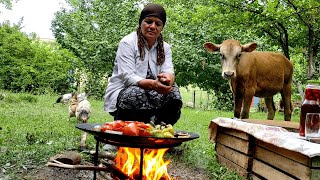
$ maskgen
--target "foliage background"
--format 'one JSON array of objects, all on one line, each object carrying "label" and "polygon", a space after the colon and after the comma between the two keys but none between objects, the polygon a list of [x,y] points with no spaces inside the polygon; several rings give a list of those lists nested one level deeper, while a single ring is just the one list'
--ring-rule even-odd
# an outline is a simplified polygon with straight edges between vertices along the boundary
[{"label": "foliage background", "polygon": [[[66,0],[71,7],[57,12],[51,26],[57,42],[44,42],[39,39],[36,34],[26,34],[21,31],[21,23],[12,25],[8,22],[0,23],[0,90],[8,91],[6,101],[0,100],[0,114],[1,124],[0,143],[1,147],[0,164],[9,165],[0,167],[20,171],[33,165],[45,162],[49,156],[60,150],[71,148],[77,144],[79,132],[75,130],[73,122],[62,121],[65,117],[66,109],[59,107],[52,107],[52,102],[56,101],[56,94],[61,94],[76,90],[85,91],[90,94],[91,101],[95,110],[91,122],[103,122],[107,120],[103,111],[101,98],[104,94],[108,77],[110,76],[118,43],[123,36],[135,30],[138,26],[137,21],[143,4],[154,2],[163,4],[167,12],[168,20],[163,33],[166,41],[172,45],[173,56],[178,84],[183,87],[197,87],[214,95],[213,107],[228,111],[207,111],[188,109],[183,109],[182,122],[176,126],[183,128],[188,127],[190,131],[199,132],[201,136],[206,137],[208,121],[217,116],[232,117],[232,97],[227,82],[221,78],[219,55],[206,53],[202,46],[204,42],[209,41],[219,44],[224,40],[232,38],[237,39],[244,44],[253,41],[258,43],[258,50],[283,52],[294,63],[294,72],[293,99],[302,99],[303,88],[308,79],[319,79],[319,49],[320,37],[319,26],[320,2],[316,0],[201,0],[194,1],[170,0],[149,1],[143,0],[138,1],[132,0],[121,1],[113,0]],[[214,154],[213,147],[205,139],[190,145],[183,160],[207,167],[214,178],[218,179],[222,177],[234,179],[235,175],[225,175],[229,173],[215,161],[208,161],[205,165],[200,157],[194,161],[194,157],[203,155],[212,160]],[[10,0],[0,0],[8,9],[12,5]],[[250,117],[258,119],[264,119],[264,114]],[[298,117],[294,116],[293,120],[298,122]]]},{"label": "foliage background", "polygon": [[[256,1],[246,0],[242,1],[234,0],[200,0],[196,1],[166,0],[151,1],[139,0],[129,0],[123,1],[111,0],[107,1],[99,0],[66,0],[70,7],[61,10],[56,13],[52,25],[53,32],[57,43],[41,43],[35,34],[28,35],[20,32],[20,23],[12,26],[7,23],[1,23],[1,50],[0,88],[17,92],[31,92],[36,94],[51,93],[63,93],[76,90],[85,91],[93,97],[100,99],[103,97],[108,78],[111,74],[118,43],[122,37],[136,29],[140,11],[144,4],[151,2],[163,4],[167,12],[167,22],[163,33],[166,41],[172,45],[173,57],[178,85],[185,87],[190,85],[198,87],[215,95],[217,99],[214,103],[215,108],[232,110],[232,95],[226,81],[221,78],[220,61],[217,54],[208,54],[202,47],[203,42],[209,41],[219,44],[224,40],[232,38],[239,40],[243,44],[254,41],[258,43],[257,50],[282,52],[294,63],[294,71],[293,98],[299,100],[303,98],[303,88],[308,79],[319,79],[319,45],[320,41],[319,22],[320,2],[316,0],[301,1],[293,0],[272,0]],[[10,8],[11,1],[4,0],[0,2]]]},{"label": "foliage background", "polygon": [[54,42],[40,42],[39,39],[29,37],[24,33],[20,31],[20,27],[18,25],[10,26],[9,22],[5,22],[0,25],[0,89],[9,90],[13,92],[30,92],[34,94],[55,93],[64,93],[72,91],[75,75],[76,74],[69,74],[79,67],[81,67],[81,61],[70,51],[61,47],[60,45]]}]

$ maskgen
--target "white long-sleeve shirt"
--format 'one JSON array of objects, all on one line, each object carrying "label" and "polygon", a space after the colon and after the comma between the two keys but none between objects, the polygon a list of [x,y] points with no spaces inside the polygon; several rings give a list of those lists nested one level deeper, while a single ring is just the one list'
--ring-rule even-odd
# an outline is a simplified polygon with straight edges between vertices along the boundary
[{"label": "white long-sleeve shirt", "polygon": [[158,66],[157,64],[157,49],[156,47],[158,43],[157,41],[150,49],[145,48],[145,57],[143,61],[140,58],[140,53],[138,49],[138,38],[136,32],[133,32],[126,36],[120,41],[116,55],[115,62],[112,75],[109,81],[104,98],[105,99],[104,106],[104,110],[108,112],[114,112],[116,109],[117,98],[120,91],[126,87],[134,85],[138,85],[138,81],[146,78],[148,66],[148,61],[152,73],[155,77],[162,72],[174,74],[174,69],[172,61],[172,54],[170,45],[164,41],[164,46],[165,60],[163,64]]}]

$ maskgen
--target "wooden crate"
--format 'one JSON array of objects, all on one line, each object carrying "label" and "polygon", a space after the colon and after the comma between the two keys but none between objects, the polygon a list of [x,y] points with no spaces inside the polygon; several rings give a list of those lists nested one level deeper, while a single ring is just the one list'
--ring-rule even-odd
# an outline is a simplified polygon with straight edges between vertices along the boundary
[{"label": "wooden crate", "polygon": [[271,144],[263,142],[263,141],[256,139],[256,145],[252,169],[252,173],[256,176],[261,179],[300,179],[304,180],[315,179],[320,179],[320,168],[319,164],[320,160],[320,157],[311,158],[307,156],[297,152],[275,146]]},{"label": "wooden crate", "polygon": [[247,178],[250,176],[250,172],[252,168],[252,164],[254,149],[254,144],[255,142],[252,136],[246,133],[236,130],[228,128],[218,127],[218,131],[216,139],[216,143],[215,148],[218,162],[237,172],[241,176]]},{"label": "wooden crate", "polygon": [[[255,138],[249,134],[238,130],[217,126],[217,132],[215,148],[218,162],[233,170],[243,177],[249,179],[299,179],[316,180],[320,179],[320,157],[315,157],[311,158],[307,156],[297,152],[275,146],[275,145],[264,142]],[[297,132],[299,124],[291,122],[283,123],[285,122],[265,121],[258,121],[258,124],[274,125],[283,127],[292,132]],[[254,124],[257,120],[247,120]]]}]

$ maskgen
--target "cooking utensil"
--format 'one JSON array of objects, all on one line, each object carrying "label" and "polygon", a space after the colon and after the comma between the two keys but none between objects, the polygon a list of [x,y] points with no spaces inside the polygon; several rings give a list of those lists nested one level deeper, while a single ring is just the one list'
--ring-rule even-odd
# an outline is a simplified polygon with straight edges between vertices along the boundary
[{"label": "cooking utensil", "polygon": [[152,137],[132,136],[120,134],[116,134],[109,132],[103,132],[95,130],[94,131],[94,127],[98,125],[102,125],[103,124],[87,123],[81,123],[76,125],[76,129],[77,128],[90,134],[94,135],[97,140],[103,142],[117,146],[126,147],[148,148],[168,148],[178,146],[182,144],[184,142],[199,138],[199,135],[197,134],[185,131],[177,130],[174,132],[177,134],[188,134],[188,136],[180,136],[172,138],[160,138]]}]

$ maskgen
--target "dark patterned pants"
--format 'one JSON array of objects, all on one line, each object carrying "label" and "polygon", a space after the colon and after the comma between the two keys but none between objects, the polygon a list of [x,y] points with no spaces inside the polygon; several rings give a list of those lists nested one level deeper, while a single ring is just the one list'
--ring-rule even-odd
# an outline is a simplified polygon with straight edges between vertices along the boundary
[{"label": "dark patterned pants", "polygon": [[182,104],[181,95],[178,86],[174,85],[172,91],[168,94],[160,94],[153,90],[146,90],[141,88],[137,86],[130,86],[120,92],[117,101],[117,111],[110,114],[113,115],[115,120],[138,121],[148,123],[150,122],[150,119],[154,117],[155,123],[158,124],[161,122],[174,125],[180,117]]}]

